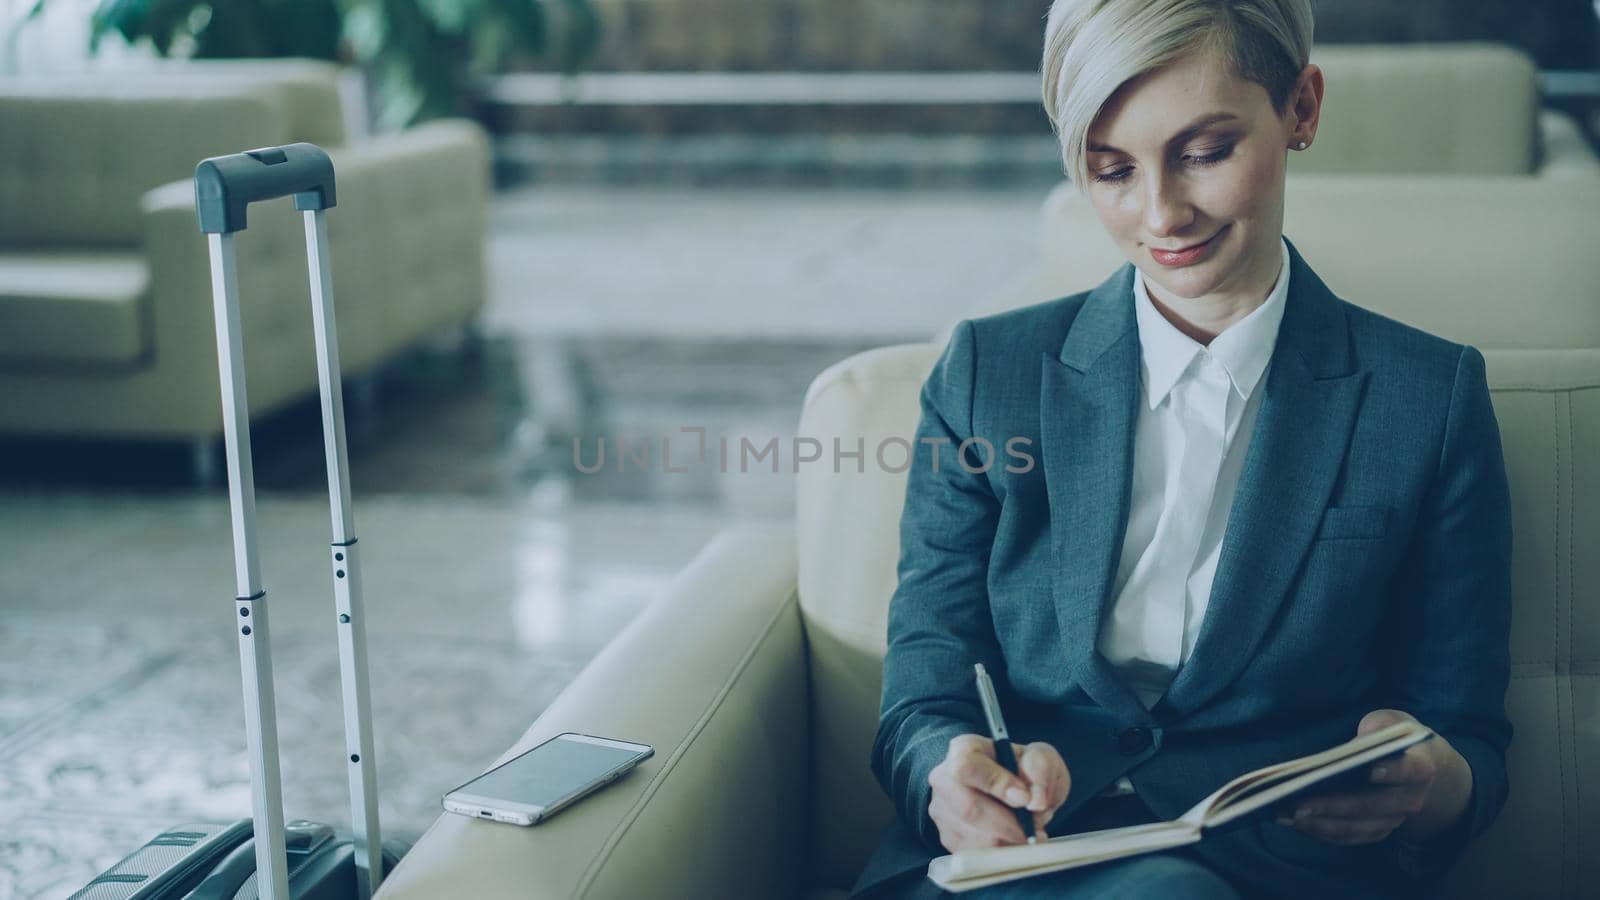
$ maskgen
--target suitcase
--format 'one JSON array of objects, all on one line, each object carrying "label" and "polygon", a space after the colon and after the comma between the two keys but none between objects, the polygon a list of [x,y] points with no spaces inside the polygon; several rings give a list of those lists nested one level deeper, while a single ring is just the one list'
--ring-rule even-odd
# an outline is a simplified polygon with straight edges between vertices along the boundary
[{"label": "suitcase", "polygon": [[[299,143],[207,159],[198,164],[194,176],[199,224],[209,243],[236,579],[234,620],[242,667],[246,733],[252,783],[252,819],[225,824],[187,824],[161,834],[72,895],[85,900],[291,900],[367,900],[408,847],[398,841],[382,842],[380,834],[357,545],[352,516],[338,349],[332,300],[325,215],[336,199],[333,165],[327,154],[313,144]],[[329,562],[333,584],[345,722],[352,829],[344,835],[328,825],[300,820],[285,823],[282,805],[269,632],[269,608],[260,578],[255,529],[255,499],[233,235],[245,229],[248,204],[288,196],[304,214],[332,525]]]},{"label": "suitcase", "polygon": [[[189,900],[230,900],[256,897],[256,861],[252,819],[241,819],[228,823],[192,823],[168,829],[100,875],[71,897],[92,900],[129,900],[133,898],[185,898]],[[287,878],[290,895],[301,900],[345,900],[353,895],[355,885],[353,841],[324,824],[295,819],[285,824]],[[394,866],[409,845],[387,838],[383,843],[385,872]]]}]

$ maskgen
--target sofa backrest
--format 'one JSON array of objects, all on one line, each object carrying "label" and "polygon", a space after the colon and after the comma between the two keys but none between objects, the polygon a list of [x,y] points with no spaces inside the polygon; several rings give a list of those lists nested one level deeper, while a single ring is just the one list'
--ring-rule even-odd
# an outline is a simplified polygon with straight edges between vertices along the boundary
[{"label": "sofa backrest", "polygon": [[[1517,733],[1509,754],[1511,797],[1500,819],[1456,872],[1450,894],[1457,897],[1579,897],[1578,885],[1600,883],[1600,857],[1581,851],[1583,835],[1600,834],[1600,804],[1579,802],[1600,790],[1600,730],[1593,726],[1600,702],[1600,601],[1600,553],[1600,470],[1600,349],[1490,350],[1484,353],[1511,486],[1514,530],[1512,680],[1506,703]],[[849,886],[894,812],[867,767],[879,701],[888,604],[896,583],[899,520],[907,476],[888,471],[904,458],[898,449],[887,450],[888,467],[874,466],[873,451],[887,437],[913,438],[918,412],[918,391],[942,347],[929,343],[880,348],[848,359],[820,374],[808,392],[799,433],[852,449],[860,438],[867,446],[866,469],[809,467],[799,472],[797,517],[800,598],[810,654],[813,746],[812,864],[823,885]]]},{"label": "sofa backrest", "polygon": [[1489,43],[1399,44],[1315,46],[1310,60],[1324,71],[1325,93],[1316,141],[1306,152],[1291,154],[1291,172],[1301,173],[1486,174],[1529,174],[1540,160],[1536,123],[1541,100],[1539,73],[1532,59],[1513,46]]},{"label": "sofa backrest", "polygon": [[134,247],[139,241],[140,198],[148,191],[166,183],[192,177],[195,164],[205,157],[297,141],[309,141],[331,149],[344,144],[345,129],[338,90],[338,66],[311,60],[167,61],[131,70],[0,79],[0,207],[0,245]]},{"label": "sofa backrest", "polygon": [[[1600,347],[1600,267],[1593,258],[1594,228],[1600,204],[1600,175],[1559,179],[1457,176],[1290,176],[1286,184],[1284,232],[1333,291],[1344,298],[1430,332],[1483,348]],[[998,312],[1091,288],[1126,261],[1083,196],[1065,182],[1052,191],[1043,208],[1040,271],[1015,288],[997,293],[974,310],[974,315]]]},{"label": "sofa backrest", "polygon": [[306,141],[331,149],[345,144],[360,123],[348,123],[340,91],[340,81],[344,68],[322,59],[273,59],[160,60],[145,63],[138,69],[116,73],[119,80],[138,79],[158,83],[176,84],[191,83],[258,92],[270,98],[282,111],[287,142]]},{"label": "sofa backrest", "polygon": [[1507,755],[1511,792],[1501,815],[1452,875],[1447,896],[1462,898],[1536,897],[1585,898],[1600,881],[1600,856],[1592,852],[1600,826],[1600,734],[1600,590],[1600,468],[1600,349],[1485,351],[1486,364],[1510,482],[1513,519],[1513,620],[1511,638],[1511,677],[1506,706],[1516,732]]},{"label": "sofa backrest", "polygon": [[[812,700],[812,860],[817,884],[849,887],[894,811],[867,767],[876,724],[886,640],[886,607],[897,582],[898,524],[907,478],[877,465],[876,450],[889,437],[913,441],[919,413],[918,393],[942,348],[930,342],[874,349],[847,359],[820,373],[808,390],[797,434],[819,439],[824,456],[832,452],[834,438],[849,453],[862,438],[866,454],[864,472],[853,465],[803,467],[797,476],[797,546],[800,605],[808,642]],[[890,465],[899,465],[902,457],[890,457]]]},{"label": "sofa backrest", "polygon": [[140,201],[145,192],[166,183],[192,177],[196,163],[206,157],[282,143],[285,133],[281,109],[268,98],[255,94],[196,86],[177,91],[167,87],[152,89],[143,83],[85,85],[78,83],[0,81],[0,198],[0,245],[43,246],[137,246],[140,239]]},{"label": "sofa backrest", "polygon": [[[1513,682],[1506,703],[1518,733],[1510,754],[1512,797],[1500,821],[1454,875],[1452,896],[1579,896],[1577,884],[1597,883],[1596,859],[1574,852],[1582,836],[1600,829],[1600,811],[1578,802],[1600,777],[1600,731],[1586,724],[1600,707],[1594,676],[1600,669],[1600,609],[1586,548],[1600,537],[1600,350],[1600,274],[1589,239],[1600,200],[1600,179],[1586,166],[1559,178],[1431,176],[1292,176],[1287,183],[1285,231],[1325,282],[1344,298],[1426,330],[1485,349],[1513,492],[1516,553]],[[812,631],[851,636],[812,642],[813,648],[880,647],[898,547],[894,542],[905,479],[890,475],[899,492],[890,503],[875,500],[886,488],[868,489],[806,472],[800,486],[800,581]],[[1052,192],[1044,211],[1042,268],[989,300],[975,316],[1092,288],[1124,261],[1083,197],[1065,183]],[[917,398],[905,385],[932,367],[944,338],[888,356],[849,359],[816,380],[802,427],[826,439],[830,428],[852,433],[875,421],[896,421],[885,410],[895,407],[914,420]],[[843,686],[825,674],[836,662],[815,663],[819,718],[839,719],[816,728],[839,745],[856,736],[845,757],[866,753],[876,715],[875,698],[835,696]],[[834,547],[838,522],[851,522],[849,548]],[[876,789],[869,773],[857,769],[855,791]],[[882,815],[887,802],[875,795],[865,812]],[[868,532],[888,536],[887,549],[861,537]],[[865,652],[858,649],[854,669],[866,670]]]}]

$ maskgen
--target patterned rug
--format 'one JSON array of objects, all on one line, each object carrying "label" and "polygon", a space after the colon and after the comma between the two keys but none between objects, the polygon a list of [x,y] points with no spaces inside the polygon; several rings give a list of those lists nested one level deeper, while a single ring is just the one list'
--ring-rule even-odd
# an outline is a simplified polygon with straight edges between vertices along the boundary
[{"label": "patterned rug", "polygon": [[[0,624],[0,824],[0,898],[64,898],[165,827],[196,820],[224,821],[251,815],[237,644],[228,632],[198,624],[175,627],[99,621],[77,627]],[[586,663],[588,652],[545,651],[536,657],[514,643],[377,631],[369,635],[369,661],[380,792],[380,818],[386,834],[414,838],[440,813],[440,795],[484,769],[513,742]],[[331,630],[276,630],[272,635],[285,816],[350,826],[336,644]],[[30,663],[43,655],[54,661],[46,668]]]}]

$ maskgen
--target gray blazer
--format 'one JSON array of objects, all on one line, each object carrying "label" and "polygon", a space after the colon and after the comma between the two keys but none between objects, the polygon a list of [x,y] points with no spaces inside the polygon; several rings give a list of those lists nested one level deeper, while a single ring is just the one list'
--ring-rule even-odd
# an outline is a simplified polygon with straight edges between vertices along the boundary
[{"label": "gray blazer", "polygon": [[[1424,848],[1394,840],[1353,847],[1331,845],[1265,820],[1204,840],[1195,850],[1227,875],[1276,895],[1409,893],[1434,880],[1497,814],[1508,792],[1504,756],[1512,731],[1503,709],[1509,674],[1511,527],[1505,468],[1481,353],[1346,303],[1327,288],[1290,243],[1290,292],[1195,651],[1160,702],[1147,712],[1096,649],[1126,528],[1140,372],[1130,264],[1090,292],[960,324],[921,392],[922,414],[901,525],[899,584],[890,604],[880,721],[869,763],[899,813],[857,884],[856,893],[924,865],[943,850],[928,812],[928,777],[957,733],[986,733],[971,668],[982,661],[995,678],[1014,741],[1048,741],[1059,749],[1074,776],[1071,791],[1052,828],[1124,773],[1153,812],[1172,819],[1236,774],[1347,741],[1364,713],[1387,706],[1408,711],[1448,740],[1470,763],[1476,789],[1461,827]],[[956,447],[981,437],[997,452],[972,443],[958,466]]]}]

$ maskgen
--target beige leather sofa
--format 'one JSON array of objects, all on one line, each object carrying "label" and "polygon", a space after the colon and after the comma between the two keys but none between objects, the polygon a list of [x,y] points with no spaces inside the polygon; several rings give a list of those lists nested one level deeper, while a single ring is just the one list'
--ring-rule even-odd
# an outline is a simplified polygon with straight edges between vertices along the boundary
[{"label": "beige leather sofa", "polygon": [[[497,764],[562,731],[582,731],[648,742],[658,751],[633,774],[535,828],[523,829],[442,815],[386,881],[379,897],[843,897],[893,813],[866,765],[876,720],[905,478],[870,466],[801,467],[795,524],[740,528],[721,535],[572,684]],[[1517,730],[1510,752],[1511,796],[1499,820],[1452,876],[1450,897],[1588,898],[1600,880],[1600,802],[1600,562],[1600,392],[1600,301],[1591,249],[1560,242],[1583,210],[1561,205],[1558,190],[1527,200],[1533,182],[1556,173],[1531,171],[1520,175],[1339,176],[1344,180],[1306,188],[1313,175],[1295,175],[1287,231],[1332,289],[1353,301],[1484,350],[1513,496],[1515,610],[1508,709]],[[798,434],[848,445],[915,433],[918,389],[943,346],[939,341],[873,349],[821,373],[807,395]],[[1045,209],[1046,252],[1038,284],[1070,283],[992,302],[1033,302],[1095,285],[1121,260],[1092,257],[1068,196],[1058,190]],[[1580,158],[1565,190],[1588,192],[1589,164]],[[1330,93],[1363,73],[1351,69],[1336,83],[1329,63]]]},{"label": "beige leather sofa", "polygon": [[[497,764],[562,731],[574,730],[649,742],[658,753],[627,778],[531,830],[444,815],[433,825],[387,880],[380,897],[839,897],[849,887],[893,812],[866,765],[875,724],[904,478],[869,467],[866,473],[802,467],[797,527],[742,528],[722,535],[585,670]],[[1600,805],[1584,801],[1600,788],[1600,562],[1600,368],[1600,349],[1484,350],[1504,443],[1515,511],[1513,679],[1506,703],[1517,732],[1509,754],[1512,794],[1499,820],[1455,872],[1450,897],[1582,898],[1600,879],[1600,859],[1587,848],[1600,829]],[[799,434],[850,444],[915,433],[918,390],[941,347],[928,343],[882,348],[850,359],[821,374],[808,394]],[[1494,335],[1477,333],[1469,301],[1416,324],[1491,349]],[[1600,337],[1600,303],[1568,321],[1572,332]]]},{"label": "beige leather sofa", "polygon": [[[894,813],[866,767],[876,716],[904,479],[868,468],[867,474],[802,468],[797,532],[785,526],[737,529],[721,536],[591,664],[496,765],[565,730],[650,742],[658,752],[636,772],[535,828],[521,829],[444,814],[386,880],[380,898],[842,897]],[[1592,841],[1600,826],[1600,762],[1600,559],[1592,550],[1600,537],[1600,350],[1489,350],[1485,351],[1513,494],[1515,614],[1508,709],[1517,732],[1509,753],[1512,794],[1499,820],[1457,869],[1448,895],[1460,898],[1586,898],[1600,876]],[[845,361],[820,376],[809,393],[800,431],[824,442],[913,435],[918,408],[916,394],[940,348],[932,343],[883,348]],[[1469,319],[1441,323],[1444,334],[1474,340]],[[1593,316],[1573,328],[1600,329]]]},{"label": "beige leather sofa", "polygon": [[[329,148],[337,170],[338,206],[328,214],[334,291],[343,366],[348,377],[370,371],[402,349],[467,321],[484,302],[488,153],[481,129],[465,121],[444,121],[372,140],[346,142],[335,66],[306,61],[190,64],[134,73],[0,80],[0,364],[0,432],[210,441],[222,431],[207,244],[196,222],[191,174],[201,158],[303,140]],[[254,416],[271,411],[317,389],[301,215],[285,202],[254,206],[237,247],[250,402]]]}]

